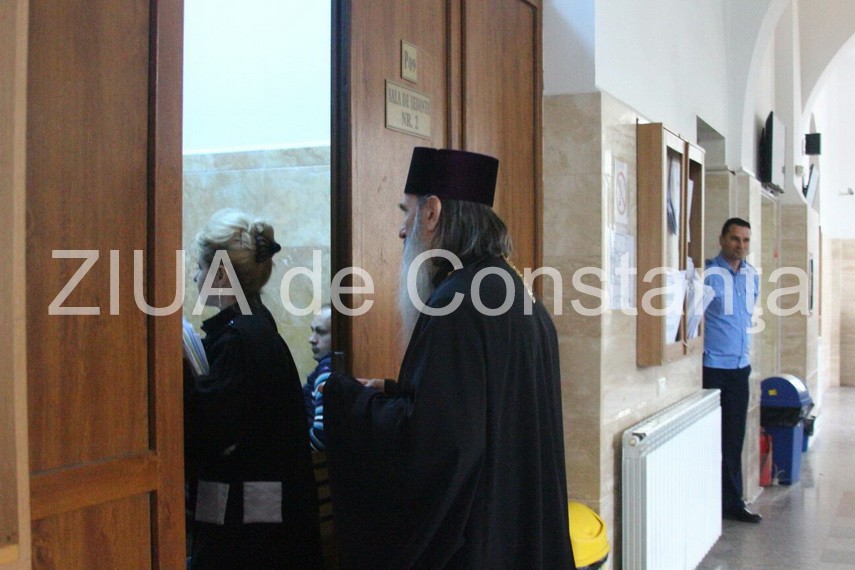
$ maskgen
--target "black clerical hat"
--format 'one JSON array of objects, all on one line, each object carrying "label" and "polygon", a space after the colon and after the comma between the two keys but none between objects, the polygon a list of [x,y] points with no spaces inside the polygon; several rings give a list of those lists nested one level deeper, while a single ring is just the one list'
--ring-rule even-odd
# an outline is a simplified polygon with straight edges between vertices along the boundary
[{"label": "black clerical hat", "polygon": [[442,199],[452,199],[476,202],[492,207],[494,198],[499,160],[486,155],[461,150],[439,149],[416,147],[413,151],[408,177],[404,191],[408,194],[423,195],[435,195]]}]

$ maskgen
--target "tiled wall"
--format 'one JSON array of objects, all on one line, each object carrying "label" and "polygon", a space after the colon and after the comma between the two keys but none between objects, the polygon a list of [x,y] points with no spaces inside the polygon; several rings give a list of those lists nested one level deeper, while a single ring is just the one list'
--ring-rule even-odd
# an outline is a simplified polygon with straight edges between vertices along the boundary
[{"label": "tiled wall", "polygon": [[[544,266],[556,268],[563,277],[562,314],[553,316],[558,333],[561,363],[567,473],[570,498],[582,501],[600,512],[601,370],[601,318],[594,316],[585,316],[572,309],[572,301],[582,302],[586,306],[593,306],[591,297],[580,295],[570,282],[574,273],[584,267],[602,267],[602,261],[601,134],[599,114],[599,95],[545,97],[544,102]],[[544,294],[547,307],[553,307],[554,291],[545,280]]]},{"label": "tiled wall", "polygon": [[855,274],[855,266],[848,268],[843,264],[843,254],[844,248],[855,251],[855,241],[832,239],[823,236],[822,249],[821,274],[821,339],[819,373],[824,386],[838,386],[841,382],[841,325],[843,306],[841,284],[846,277],[852,278]]},{"label": "tiled wall", "polygon": [[846,386],[855,386],[855,297],[847,295],[848,285],[855,276],[855,240],[842,240],[841,245],[840,257],[841,261],[840,270],[840,319],[840,384]]},{"label": "tiled wall", "polygon": [[[759,484],[759,452],[761,381],[771,373],[764,368],[764,362],[762,358],[764,340],[762,334],[752,333],[750,353],[749,357],[752,367],[749,383],[750,389],[746,428],[742,457],[743,467],[743,495],[750,501],[756,498],[762,490]],[[762,217],[762,193],[761,184],[752,176],[741,173],[732,176],[731,215],[746,219],[751,225],[751,238],[749,254],[746,260],[758,269],[762,269],[764,234],[774,230]],[[765,298],[770,290],[762,284],[763,278],[761,274],[761,286],[758,302],[754,309],[755,324],[766,317],[764,312]],[[721,227],[725,220],[721,219],[713,232],[720,236]],[[717,247],[707,255],[710,257],[718,254],[721,247]]]},{"label": "tiled wall", "polygon": [[[798,293],[794,292],[780,297],[779,305],[783,311],[794,313],[782,316],[781,372],[795,375],[805,380],[809,390],[815,395],[816,381],[815,356],[816,338],[808,338],[809,323],[807,289],[807,283],[805,279],[800,280],[796,275],[785,274],[771,287],[790,288],[802,287]],[[809,210],[806,205],[782,205],[781,210],[781,267],[794,269],[807,275],[808,267],[808,249],[810,241],[810,227]]]},{"label": "tiled wall", "polygon": [[819,215],[816,210],[808,208],[808,230],[806,244],[808,260],[813,262],[805,266],[805,270],[809,272],[809,279],[813,280],[809,287],[808,296],[813,296],[808,312],[805,316],[806,331],[805,335],[806,355],[805,374],[809,390],[814,396],[815,404],[821,408],[822,393],[820,389],[819,366],[820,337],[819,298],[820,274]]},{"label": "tiled wall", "polygon": [[[611,255],[610,234],[615,225],[613,210],[613,167],[615,159],[628,165],[629,223],[621,232],[637,238],[636,203],[636,113],[607,94],[553,95],[544,98],[544,265],[555,267],[564,277],[564,314],[555,317],[561,351],[569,496],[587,504],[601,515],[607,525],[614,550],[620,542],[620,440],[623,430],[701,388],[701,356],[689,357],[668,365],[640,368],[636,365],[636,317],[614,309],[600,316],[583,316],[569,305],[574,298],[590,309],[600,302],[569,285],[575,270],[585,267],[607,268]],[[581,282],[593,286],[602,285],[590,275]],[[665,378],[666,389],[660,392],[659,378]]]},{"label": "tiled wall", "polygon": [[[319,253],[321,264],[321,302],[329,301],[330,263],[330,160],[329,147],[315,147],[214,154],[197,154],[184,156],[183,242],[187,253],[184,313],[197,326],[214,311],[208,308],[202,316],[191,315],[199,293],[192,280],[196,267],[193,244],[195,236],[215,211],[227,207],[237,208],[266,219],[274,228],[276,240],[284,247],[274,258],[274,271],[262,294],[263,301],[276,318],[280,333],[285,339],[304,378],[314,367],[308,340],[312,315],[296,316],[285,309],[282,300],[281,285],[285,274],[290,268],[303,267],[313,271],[314,251]],[[312,285],[308,277],[295,277],[288,289],[291,303],[298,308],[308,307],[313,297]]]},{"label": "tiled wall", "polygon": [[724,221],[733,216],[734,209],[731,205],[731,198],[734,175],[726,171],[707,172],[705,191],[706,198],[705,209],[705,254],[707,258],[714,257],[719,253],[720,247],[719,238]]},{"label": "tiled wall", "polygon": [[779,355],[780,336],[779,331],[779,316],[768,310],[768,297],[772,290],[769,278],[780,265],[780,260],[777,236],[778,230],[779,204],[773,198],[764,197],[762,201],[762,222],[764,230],[759,240],[754,239],[754,248],[760,247],[760,256],[754,258],[760,262],[757,267],[761,274],[760,304],[764,312],[762,316],[765,327],[755,338],[757,355],[756,360],[758,367],[764,376],[769,376],[780,372]]}]

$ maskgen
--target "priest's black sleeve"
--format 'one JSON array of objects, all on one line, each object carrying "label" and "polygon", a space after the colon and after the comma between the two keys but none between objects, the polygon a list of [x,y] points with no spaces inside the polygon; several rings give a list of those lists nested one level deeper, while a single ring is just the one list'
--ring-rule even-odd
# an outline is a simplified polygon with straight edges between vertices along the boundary
[{"label": "priest's black sleeve", "polygon": [[462,308],[447,316],[426,318],[420,323],[405,359],[397,395],[393,396],[362,386],[350,377],[335,374],[328,382],[325,391],[329,459],[334,488],[333,499],[345,562],[377,566],[406,567],[438,567],[447,563],[462,542],[483,465],[486,433],[486,379],[484,333],[471,313]]}]

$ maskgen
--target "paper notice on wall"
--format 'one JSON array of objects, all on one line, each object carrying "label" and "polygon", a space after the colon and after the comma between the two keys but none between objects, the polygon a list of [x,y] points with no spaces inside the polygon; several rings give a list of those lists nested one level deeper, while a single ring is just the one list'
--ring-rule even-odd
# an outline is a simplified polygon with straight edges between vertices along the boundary
[{"label": "paper notice on wall", "polygon": [[610,231],[610,256],[609,279],[609,308],[613,310],[628,310],[635,308],[636,277],[635,273],[636,267],[636,249],[634,236],[618,231]]}]

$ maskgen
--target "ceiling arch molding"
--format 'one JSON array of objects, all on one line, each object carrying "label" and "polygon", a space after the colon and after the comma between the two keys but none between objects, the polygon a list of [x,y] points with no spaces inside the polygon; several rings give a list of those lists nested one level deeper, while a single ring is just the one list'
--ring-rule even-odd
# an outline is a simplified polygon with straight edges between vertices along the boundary
[{"label": "ceiling arch molding", "polygon": [[830,70],[841,52],[855,41],[855,19],[852,12],[853,6],[851,0],[800,0],[798,7],[799,12],[800,34],[801,83],[803,108],[803,126],[808,127],[810,112]]}]

